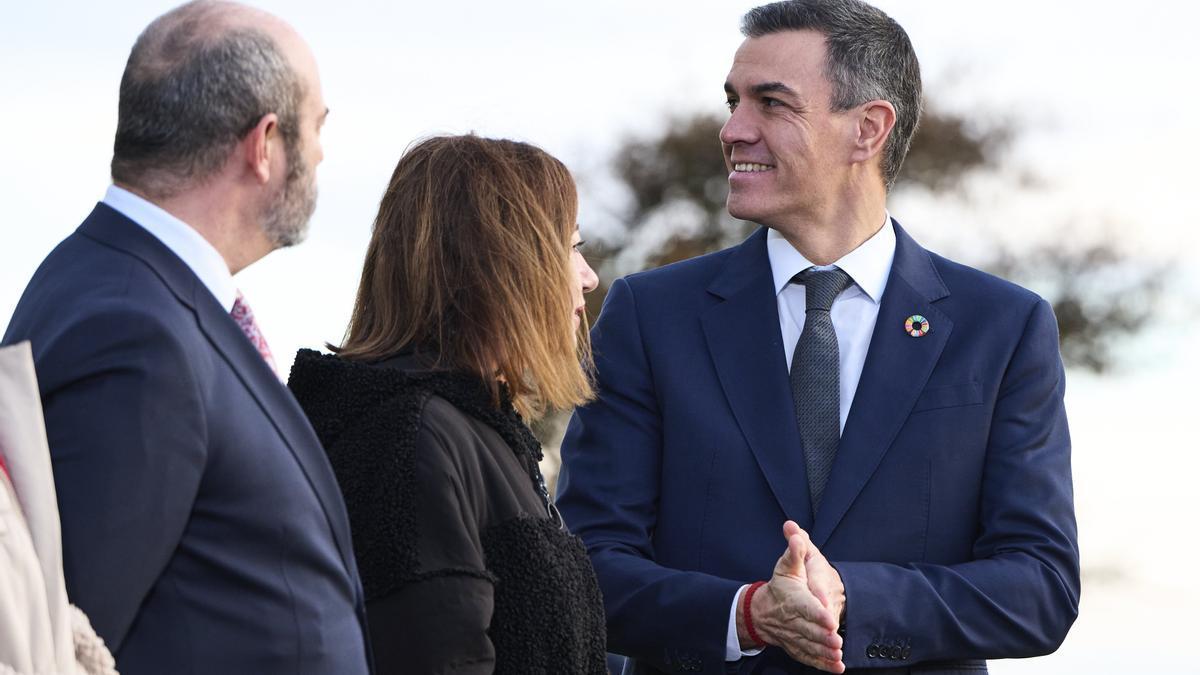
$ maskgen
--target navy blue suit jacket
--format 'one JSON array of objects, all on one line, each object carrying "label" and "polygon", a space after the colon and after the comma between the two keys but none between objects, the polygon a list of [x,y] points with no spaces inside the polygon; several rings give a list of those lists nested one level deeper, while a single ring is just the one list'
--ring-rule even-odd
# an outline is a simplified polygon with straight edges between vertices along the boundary
[{"label": "navy blue suit jacket", "polygon": [[229,315],[188,267],[155,237],[103,203],[50,254],[32,278],[10,322],[3,343],[31,340],[40,384],[62,522],[66,583],[71,600],[83,609],[112,650],[123,675],[175,673],[364,673],[369,671],[363,605],[343,500],[326,458],[301,409]]},{"label": "navy blue suit jacket", "polygon": [[[615,281],[592,335],[598,373],[599,399],[576,412],[565,438],[558,505],[570,528],[585,540],[603,590],[609,622],[610,650],[636,657],[638,672],[727,672],[724,654],[731,601],[741,584],[768,577],[786,545],[780,530],[785,518],[799,523],[840,573],[847,592],[843,661],[850,670],[942,663],[932,673],[984,667],[981,659],[1038,655],[1057,648],[1077,614],[1079,575],[1062,368],[1053,313],[1045,301],[1017,286],[930,254],[896,225],[897,248],[872,340],[821,507],[814,518],[809,499],[804,454],[796,423],[763,228],[737,247]],[[730,669],[740,672],[807,672],[773,648]],[[929,319],[929,333],[916,339],[904,331],[905,319],[916,313]]]}]

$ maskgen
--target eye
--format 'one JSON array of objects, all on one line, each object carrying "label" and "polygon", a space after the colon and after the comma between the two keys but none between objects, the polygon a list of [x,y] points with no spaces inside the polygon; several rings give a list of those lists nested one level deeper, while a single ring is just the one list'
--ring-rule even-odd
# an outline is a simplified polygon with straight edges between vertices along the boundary
[{"label": "eye", "polygon": [[576,252],[582,252],[587,242],[586,240],[582,240],[572,245],[572,250]]},{"label": "eye", "polygon": [[737,108],[738,102],[736,99],[729,98],[726,102],[727,107],[731,113]]},{"label": "eye", "polygon": [[762,102],[763,106],[769,108],[774,107],[778,107],[783,106],[783,103],[777,99],[769,97],[763,97]]}]

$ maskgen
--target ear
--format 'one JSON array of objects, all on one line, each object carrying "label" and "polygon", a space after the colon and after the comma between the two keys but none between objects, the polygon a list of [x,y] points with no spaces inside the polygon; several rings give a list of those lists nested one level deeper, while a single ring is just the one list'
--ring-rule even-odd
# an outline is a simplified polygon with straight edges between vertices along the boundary
[{"label": "ear", "polygon": [[244,158],[245,166],[260,184],[265,184],[270,180],[272,154],[275,150],[272,143],[279,135],[278,117],[276,113],[268,113],[262,117],[254,127],[239,142],[238,149],[240,156]]},{"label": "ear", "polygon": [[857,129],[857,133],[852,154],[852,160],[856,162],[866,162],[880,154],[896,122],[896,115],[894,107],[890,102],[883,100],[873,100],[860,105]]}]

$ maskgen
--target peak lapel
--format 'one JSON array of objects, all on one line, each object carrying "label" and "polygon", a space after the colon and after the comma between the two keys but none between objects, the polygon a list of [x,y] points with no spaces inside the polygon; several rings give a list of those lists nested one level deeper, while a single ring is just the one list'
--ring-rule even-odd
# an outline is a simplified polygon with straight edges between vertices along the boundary
[{"label": "peak lapel", "polygon": [[766,245],[765,229],[760,229],[732,254],[724,271],[707,290],[725,300],[705,312],[701,318],[703,329],[720,382],[735,418],[776,499],[787,517],[808,528],[812,521],[805,464],[797,427],[780,332],[777,306]]},{"label": "peak lapel", "polygon": [[[928,254],[896,224],[897,245],[892,269],[883,297],[864,367],[841,439],[828,484],[811,533],[817,547],[823,546],[876,469],[904,423],[938,360],[953,328],[953,322],[933,304],[949,294],[936,271]],[[931,327],[927,334],[916,339],[903,330],[906,319],[915,314],[927,317]]]}]

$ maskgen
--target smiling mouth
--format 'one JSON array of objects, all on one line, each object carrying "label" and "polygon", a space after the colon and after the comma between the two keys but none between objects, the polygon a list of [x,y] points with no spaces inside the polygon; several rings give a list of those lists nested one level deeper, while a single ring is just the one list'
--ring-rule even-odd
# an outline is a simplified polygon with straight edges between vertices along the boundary
[{"label": "smiling mouth", "polygon": [[771,165],[757,163],[734,163],[734,171],[741,173],[751,173],[764,172],[772,170],[776,167]]}]

